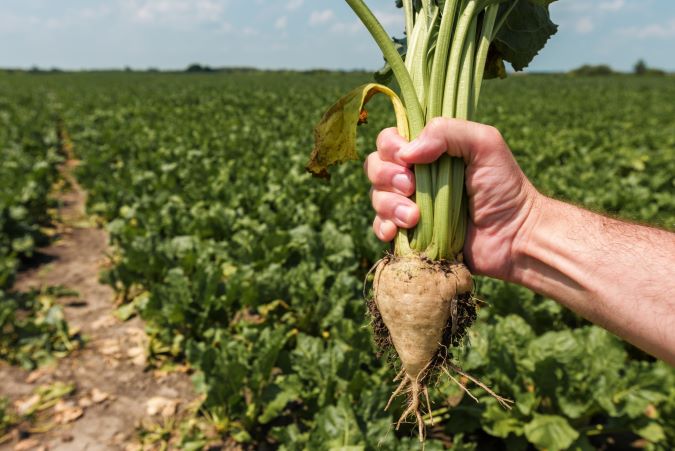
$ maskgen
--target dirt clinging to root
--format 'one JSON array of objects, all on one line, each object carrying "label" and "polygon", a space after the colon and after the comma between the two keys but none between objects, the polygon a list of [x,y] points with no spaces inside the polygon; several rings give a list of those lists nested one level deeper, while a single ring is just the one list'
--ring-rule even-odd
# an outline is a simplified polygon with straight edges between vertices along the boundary
[{"label": "dirt clinging to root", "polygon": [[[461,345],[466,337],[468,330],[473,324],[477,317],[479,302],[471,293],[467,292],[456,295],[456,309],[446,323],[443,332],[442,340],[439,347],[427,372],[425,379],[429,379],[439,372],[441,366],[453,359],[452,349]],[[375,344],[377,357],[387,356],[388,361],[395,367],[400,366],[400,362],[396,354],[389,330],[385,324],[377,307],[375,295],[367,297],[366,302]],[[447,273],[452,273],[451,265],[457,264],[444,261],[435,261],[424,259],[425,263],[432,265]],[[378,264],[386,264],[396,257],[388,255]]]},{"label": "dirt clinging to root", "polygon": [[452,375],[459,375],[482,388],[507,409],[511,401],[499,397],[484,384],[461,369],[453,360],[452,349],[460,345],[477,316],[478,302],[472,295],[472,282],[469,270],[462,263],[443,261],[432,261],[419,256],[407,257],[386,256],[376,266],[373,295],[367,302],[379,356],[386,354],[393,366],[399,370],[394,382],[399,382],[390,399],[385,410],[397,396],[407,394],[408,405],[398,421],[396,428],[410,415],[414,415],[417,421],[420,441],[424,441],[425,428],[420,405],[426,401],[427,411],[431,412],[428,390],[428,381],[442,372],[460,386],[471,397],[477,401],[465,385]]}]

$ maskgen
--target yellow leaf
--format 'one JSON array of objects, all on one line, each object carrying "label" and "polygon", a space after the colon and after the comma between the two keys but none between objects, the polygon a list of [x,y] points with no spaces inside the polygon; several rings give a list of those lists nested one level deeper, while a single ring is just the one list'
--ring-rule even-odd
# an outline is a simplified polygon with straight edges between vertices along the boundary
[{"label": "yellow leaf", "polygon": [[315,145],[307,165],[307,170],[318,177],[328,178],[328,167],[342,162],[359,159],[356,149],[356,126],[365,120],[364,106],[375,94],[380,93],[387,95],[391,100],[396,116],[399,134],[408,138],[408,125],[405,107],[396,94],[390,89],[383,85],[372,83],[356,88],[340,99],[327,111],[315,128]]}]

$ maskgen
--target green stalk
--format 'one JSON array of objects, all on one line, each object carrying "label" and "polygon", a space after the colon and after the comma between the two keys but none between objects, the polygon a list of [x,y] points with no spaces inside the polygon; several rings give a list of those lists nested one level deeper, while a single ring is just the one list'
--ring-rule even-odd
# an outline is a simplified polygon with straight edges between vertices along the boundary
[{"label": "green stalk", "polygon": [[[464,162],[460,159],[443,154],[438,163],[438,182],[436,186],[437,190],[434,200],[434,228],[432,244],[426,253],[432,259],[446,259],[455,257],[451,240],[456,235],[456,231],[460,221],[462,196],[464,191]],[[461,73],[458,82],[457,104],[454,109],[458,118],[468,119],[471,103],[474,54],[477,19],[473,14],[464,39],[459,68]]]},{"label": "green stalk", "polygon": [[[453,237],[451,241],[450,255],[457,256],[461,253],[465,242],[468,223],[468,198],[464,189],[461,199],[461,203],[460,207],[459,220],[454,230]],[[464,170],[464,166],[462,163],[461,170],[463,176]]]},{"label": "green stalk", "polygon": [[446,0],[444,5],[432,67],[430,78],[430,86],[428,94],[427,120],[441,115],[442,111],[443,93],[445,81],[445,72],[447,65],[449,49],[453,34],[453,29],[456,12],[459,0]]},{"label": "green stalk", "polygon": [[389,36],[372,12],[362,0],[345,0],[362,22],[369,32],[382,52],[385,59],[389,64],[400,87],[402,96],[408,115],[411,138],[416,137],[424,127],[424,116],[419,103],[412,80],[405,66],[403,61]]},{"label": "green stalk", "polygon": [[462,52],[462,60],[456,98],[455,117],[467,120],[471,118],[472,114],[472,104],[474,66],[477,24],[477,17],[474,15],[468,28]]},{"label": "green stalk", "polygon": [[[389,64],[399,85],[408,115],[410,134],[411,140],[417,137],[425,125],[423,112],[412,81],[403,61],[389,36],[372,12],[362,0],[345,0],[366,27],[381,50],[386,60]],[[415,165],[416,193],[415,199],[420,211],[420,220],[415,230],[413,242],[416,250],[424,250],[431,240],[433,232],[433,210],[431,173],[429,165]],[[398,233],[397,240],[407,238],[407,234]]]},{"label": "green stalk", "polygon": [[442,115],[446,117],[455,117],[459,76],[465,41],[470,27],[478,6],[478,0],[464,0],[466,5],[462,10],[450,51],[450,59],[447,70],[447,75],[443,99]]},{"label": "green stalk", "polygon": [[[451,158],[452,171],[450,195],[448,209],[451,225],[447,230],[453,240],[445,239],[443,243],[451,242],[441,250],[448,253],[450,257],[454,257],[460,252],[464,243],[466,228],[466,211],[462,209],[462,200],[464,193],[464,176],[465,168],[464,161],[459,158]],[[475,14],[468,29],[462,54],[461,73],[458,85],[457,105],[455,109],[457,118],[466,120],[471,119],[473,112],[473,104],[472,97],[473,93],[472,84],[476,81],[473,80],[477,25],[477,17]]]},{"label": "green stalk", "polygon": [[431,15],[431,8],[432,10],[431,0],[421,0],[422,2],[422,10],[427,16],[428,19]]},{"label": "green stalk", "polygon": [[[451,245],[450,241],[453,236],[454,227],[458,222],[458,216],[460,211],[461,195],[463,191],[463,167],[460,175],[455,168],[456,164],[449,155],[443,155],[436,164],[438,172],[434,198],[434,219],[432,241],[425,253],[431,259],[445,259],[455,256],[450,254]],[[476,24],[475,13],[477,6],[477,0],[465,0],[456,31],[452,39],[452,46],[449,57],[451,62],[442,71],[449,70],[441,102],[439,93],[435,92],[434,108],[441,104],[443,116],[454,117],[456,109],[457,95],[457,90],[460,79],[459,74],[464,62],[465,43],[469,34],[470,41],[474,41]],[[473,72],[472,67],[470,71],[463,70],[462,82],[471,84],[470,78]],[[438,75],[444,76],[443,72],[436,72],[443,64],[439,61],[439,65],[432,69],[432,81]],[[437,78],[435,88],[438,89],[439,80]],[[448,52],[441,47],[440,51]],[[446,35],[441,38],[449,39]]]},{"label": "green stalk", "polygon": [[413,7],[412,0],[403,0],[403,4],[405,15],[405,30],[407,39],[410,39],[414,26]]},{"label": "green stalk", "polygon": [[422,111],[425,111],[426,89],[426,76],[427,54],[426,50],[428,46],[428,30],[429,26],[427,17],[424,11],[420,11],[417,15],[412,34],[408,39],[408,50],[405,61],[405,66],[411,77]]},{"label": "green stalk", "polygon": [[479,97],[481,91],[488,51],[492,41],[494,27],[499,8],[499,4],[491,5],[486,9],[479,40],[479,47],[476,56],[476,62],[474,74],[473,107],[474,111],[477,109]]},{"label": "green stalk", "polygon": [[426,256],[432,260],[448,258],[449,240],[451,235],[450,230],[451,225],[448,206],[450,199],[450,191],[452,172],[452,158],[448,155],[444,153],[434,165],[434,169],[437,169],[437,180],[435,186],[433,235],[431,244],[425,251]]}]

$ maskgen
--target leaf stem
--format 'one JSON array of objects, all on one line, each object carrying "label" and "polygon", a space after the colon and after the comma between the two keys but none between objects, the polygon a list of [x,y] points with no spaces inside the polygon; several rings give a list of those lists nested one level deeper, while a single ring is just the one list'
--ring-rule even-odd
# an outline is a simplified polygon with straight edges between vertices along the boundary
[{"label": "leaf stem", "polygon": [[432,67],[430,78],[430,85],[427,112],[427,120],[441,115],[442,111],[443,94],[446,75],[445,71],[447,67],[448,59],[448,54],[453,34],[453,28],[458,4],[460,0],[446,0],[443,9]]},{"label": "leaf stem", "polygon": [[405,29],[406,37],[409,41],[414,27],[414,12],[412,2],[412,0],[403,0],[403,4],[405,15]]},{"label": "leaf stem", "polygon": [[[412,79],[392,41],[380,23],[363,0],[345,0],[366,27],[381,50],[386,60],[389,64],[399,85],[408,115],[409,131],[410,139],[416,138],[424,127],[424,115],[419,102]],[[431,173],[429,165],[415,165],[416,193],[415,199],[420,211],[420,220],[415,230],[413,242],[417,250],[425,249],[431,239],[433,232],[433,210]],[[411,20],[406,17],[406,24]]]},{"label": "leaf stem", "polygon": [[478,0],[464,0],[466,6],[462,10],[455,32],[450,52],[450,59],[447,70],[447,74],[444,92],[442,114],[446,117],[455,117],[458,83],[465,40],[478,5]]},{"label": "leaf stem", "polygon": [[499,4],[487,6],[479,40],[479,47],[476,56],[476,61],[474,74],[473,105],[474,112],[477,108],[484,75],[486,62],[490,45],[491,45],[496,18],[499,10]]},{"label": "leaf stem", "polygon": [[415,90],[411,77],[406,68],[402,59],[389,36],[372,12],[364,2],[363,0],[345,0],[366,27],[382,52],[384,57],[391,67],[395,77],[399,85],[409,118],[409,124],[411,131],[411,138],[415,138],[424,127],[424,117]]}]

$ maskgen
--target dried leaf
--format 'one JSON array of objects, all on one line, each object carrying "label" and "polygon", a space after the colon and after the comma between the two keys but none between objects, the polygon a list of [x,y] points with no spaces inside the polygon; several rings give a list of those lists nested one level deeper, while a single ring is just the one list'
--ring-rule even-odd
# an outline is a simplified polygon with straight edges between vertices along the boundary
[{"label": "dried leaf", "polygon": [[105,401],[110,398],[110,395],[96,388],[93,388],[91,392],[91,398],[92,402],[97,404]]},{"label": "dried leaf", "polygon": [[20,416],[24,416],[29,414],[33,412],[37,406],[40,401],[40,394],[34,394],[29,397],[22,400],[18,400],[14,402],[14,406],[17,412]]},{"label": "dried leaf", "polygon": [[396,94],[390,89],[383,85],[372,83],[356,88],[338,100],[324,115],[314,130],[315,144],[306,169],[317,177],[329,178],[328,167],[346,161],[359,159],[356,149],[356,127],[363,118],[362,111],[365,104],[377,93],[382,93],[388,96],[393,104],[401,134],[405,136],[408,134],[405,108]]},{"label": "dried leaf", "polygon": [[146,406],[146,411],[149,416],[153,416],[159,414],[163,417],[169,417],[175,415],[179,401],[166,398],[162,397],[153,397],[147,401]]}]

